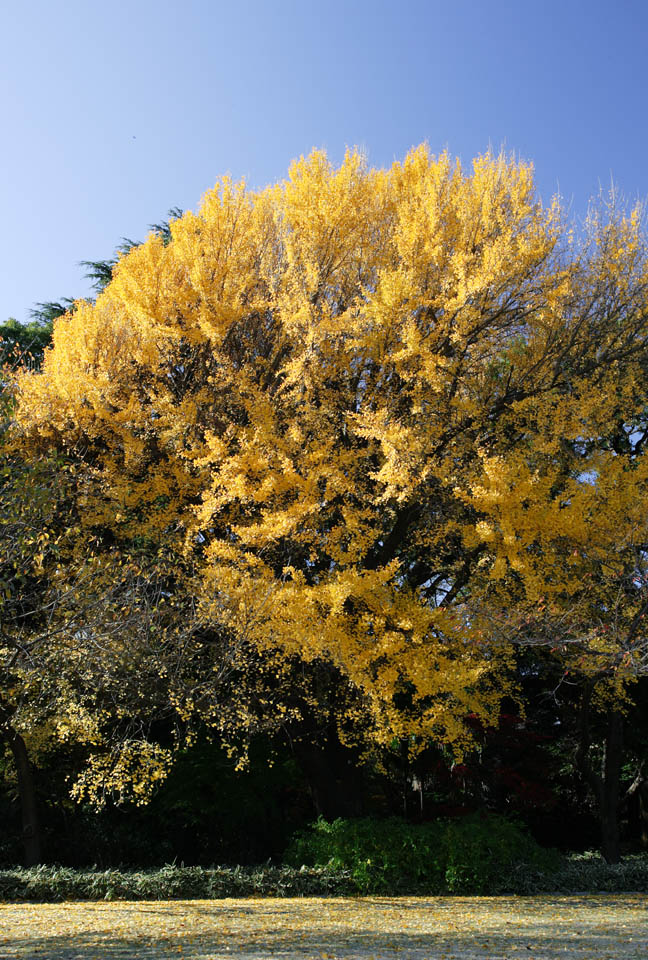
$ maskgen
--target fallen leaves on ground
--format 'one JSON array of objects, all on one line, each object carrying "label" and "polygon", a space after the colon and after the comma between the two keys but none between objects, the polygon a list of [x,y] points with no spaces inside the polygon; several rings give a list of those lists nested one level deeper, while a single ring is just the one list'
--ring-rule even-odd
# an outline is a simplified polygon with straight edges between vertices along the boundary
[{"label": "fallen leaves on ground", "polygon": [[476,898],[422,898],[270,899],[146,902],[110,902],[0,905],[0,960],[169,960],[219,960],[234,956],[241,960],[258,960],[271,957],[280,960],[379,960],[398,956],[410,960],[513,960],[520,957],[529,960],[628,960],[648,957],[648,898],[645,894]]}]

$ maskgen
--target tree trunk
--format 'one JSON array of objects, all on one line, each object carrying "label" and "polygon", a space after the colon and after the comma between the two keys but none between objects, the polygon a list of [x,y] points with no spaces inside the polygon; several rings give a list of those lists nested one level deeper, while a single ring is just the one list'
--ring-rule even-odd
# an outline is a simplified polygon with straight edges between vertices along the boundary
[{"label": "tree trunk", "polygon": [[608,721],[601,779],[599,812],[601,825],[602,845],[602,854],[608,863],[618,863],[621,858],[619,820],[620,798],[620,782],[623,746],[623,717],[620,711],[611,709],[608,713]]},{"label": "tree trunk", "polygon": [[639,787],[638,794],[638,811],[640,827],[640,842],[643,849],[648,849],[648,780],[643,780]]},{"label": "tree trunk", "polygon": [[643,849],[648,848],[648,779],[644,774],[644,761],[639,767],[636,777],[626,793],[628,808],[628,818],[630,834],[633,839],[638,839]]},{"label": "tree trunk", "polygon": [[5,730],[5,738],[8,743],[12,753],[16,767],[23,828],[22,836],[24,848],[24,860],[26,866],[32,866],[42,862],[42,852],[41,835],[32,767],[28,755],[26,746],[23,737],[12,728],[8,726]]},{"label": "tree trunk", "polygon": [[576,765],[584,780],[590,785],[596,800],[601,831],[601,853],[608,863],[617,863],[621,860],[619,819],[620,809],[620,783],[623,749],[623,716],[620,711],[612,709],[608,710],[604,754],[600,774],[593,769],[589,757],[589,749],[591,744],[590,721],[590,708],[592,684],[588,684],[584,689],[581,703],[580,724],[580,736],[575,758]]}]

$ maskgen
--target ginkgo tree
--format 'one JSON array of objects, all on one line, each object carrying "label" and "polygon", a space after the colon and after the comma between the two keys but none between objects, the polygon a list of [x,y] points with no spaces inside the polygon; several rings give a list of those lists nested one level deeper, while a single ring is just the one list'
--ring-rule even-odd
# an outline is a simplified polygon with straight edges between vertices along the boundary
[{"label": "ginkgo tree", "polygon": [[[490,506],[478,492],[492,475],[527,478],[534,454],[579,417],[574,384],[591,398],[609,387],[614,370],[632,371],[643,362],[648,321],[637,253],[641,230],[637,217],[624,220],[618,243],[594,249],[575,243],[557,202],[543,208],[535,193],[531,165],[487,153],[468,168],[420,147],[387,170],[370,170],[361,154],[350,150],[337,170],[320,151],[292,165],[287,181],[257,192],[224,178],[206,195],[199,210],[171,221],[165,241],[155,232],[120,258],[103,293],[58,321],[40,373],[19,375],[13,439],[25,454],[64,451],[84,472],[77,502],[83,528],[125,542],[142,536],[191,563],[193,595],[202,621],[264,654],[330,664],[355,689],[373,738],[384,745],[398,736],[415,745],[433,737],[461,751],[470,741],[467,713],[492,721],[511,686],[512,638],[486,632],[465,601],[490,558],[495,570],[508,560],[509,539],[488,540]],[[619,288],[627,297],[608,303],[607,291]]]}]

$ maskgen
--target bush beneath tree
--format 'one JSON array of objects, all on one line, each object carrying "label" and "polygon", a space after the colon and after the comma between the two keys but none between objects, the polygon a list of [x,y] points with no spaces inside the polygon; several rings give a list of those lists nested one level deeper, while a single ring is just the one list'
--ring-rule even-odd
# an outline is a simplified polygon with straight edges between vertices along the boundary
[{"label": "bush beneath tree", "polygon": [[321,818],[307,829],[296,834],[286,853],[286,861],[294,866],[327,867],[349,871],[359,893],[482,893],[515,889],[523,873],[554,873],[561,859],[555,851],[542,848],[517,824],[499,816],[475,814],[458,820],[438,821],[416,825],[394,818],[383,820],[362,819],[327,822]]}]

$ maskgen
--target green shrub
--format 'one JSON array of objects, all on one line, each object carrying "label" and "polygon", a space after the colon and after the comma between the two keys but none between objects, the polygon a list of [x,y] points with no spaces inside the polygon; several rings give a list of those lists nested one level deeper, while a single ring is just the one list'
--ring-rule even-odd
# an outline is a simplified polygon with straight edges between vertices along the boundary
[{"label": "green shrub", "polygon": [[519,824],[499,816],[486,816],[475,814],[463,819],[448,822],[446,829],[446,852],[445,879],[447,890],[453,893],[494,893],[518,887],[518,875],[531,871],[551,871],[557,869],[560,862],[558,852],[540,847]]},{"label": "green shrub", "polygon": [[291,865],[326,866],[335,869],[346,869],[350,872],[357,889],[361,893],[401,892],[411,888],[427,887],[431,890],[441,890],[443,883],[443,826],[436,823],[416,827],[395,818],[384,820],[357,819],[353,820],[338,819],[330,824],[321,818],[307,830],[296,834],[286,852],[284,859]]},{"label": "green shrub", "polygon": [[469,893],[502,892],[515,889],[523,872],[554,871],[560,862],[557,853],[540,848],[518,824],[497,816],[477,814],[454,821],[438,821],[416,825],[395,818],[384,820],[337,820],[330,824],[321,818],[308,829],[295,835],[285,854],[286,862],[295,866],[302,864],[348,870],[359,893]]}]

